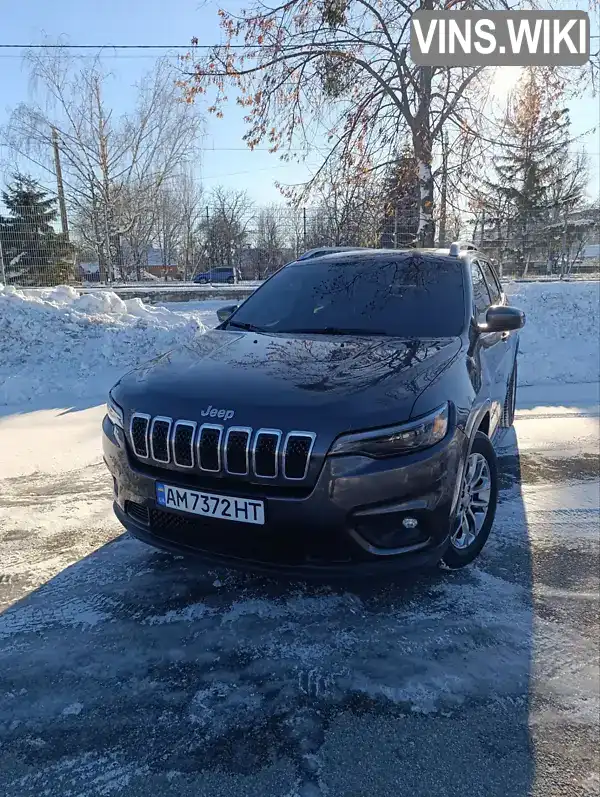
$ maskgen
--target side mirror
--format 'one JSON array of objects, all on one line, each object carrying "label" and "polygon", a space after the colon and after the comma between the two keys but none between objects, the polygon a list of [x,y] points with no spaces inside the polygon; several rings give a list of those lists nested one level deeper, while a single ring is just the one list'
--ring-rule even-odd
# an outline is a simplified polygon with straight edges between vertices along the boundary
[{"label": "side mirror", "polygon": [[523,327],[525,323],[525,313],[518,308],[510,306],[497,305],[489,308],[486,314],[486,323],[478,325],[479,331],[484,333],[513,331]]},{"label": "side mirror", "polygon": [[222,307],[217,310],[217,316],[220,323],[223,323],[228,320],[231,316],[237,309],[239,305],[234,304]]}]

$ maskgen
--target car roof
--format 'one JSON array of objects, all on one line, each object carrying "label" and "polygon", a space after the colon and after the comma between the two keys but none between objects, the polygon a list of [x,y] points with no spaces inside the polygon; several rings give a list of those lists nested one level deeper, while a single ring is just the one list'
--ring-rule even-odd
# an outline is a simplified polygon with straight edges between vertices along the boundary
[{"label": "car roof", "polygon": [[302,253],[296,260],[310,259],[314,256],[319,256],[315,253],[323,253],[325,254],[342,252],[347,251],[354,251],[362,247],[346,246],[324,246],[313,248]]},{"label": "car roof", "polygon": [[[337,260],[343,260],[350,255],[354,257],[365,258],[369,257],[376,258],[391,258],[395,257],[402,259],[409,255],[425,255],[432,257],[456,260],[461,259],[468,254],[470,255],[474,253],[472,250],[466,251],[461,251],[458,256],[450,255],[450,249],[419,248],[387,249],[389,248],[349,248],[342,250],[336,250],[316,257],[310,258],[310,262],[318,261],[333,262]],[[289,264],[302,264],[305,260],[299,259]]]}]

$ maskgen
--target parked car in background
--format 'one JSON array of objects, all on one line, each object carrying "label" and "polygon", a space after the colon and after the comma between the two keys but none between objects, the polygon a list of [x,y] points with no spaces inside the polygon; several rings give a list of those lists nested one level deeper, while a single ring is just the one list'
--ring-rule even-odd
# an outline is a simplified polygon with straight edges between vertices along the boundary
[{"label": "parked car in background", "polygon": [[363,571],[371,575],[386,567],[417,567],[442,561],[449,568],[460,568],[478,557],[494,521],[498,487],[496,457],[492,442],[497,429],[512,426],[516,401],[518,332],[525,320],[522,312],[509,305],[497,275],[485,255],[456,245],[447,250],[360,250],[339,252],[282,267],[240,305],[219,309],[220,326],[123,377],[111,390],[103,424],[104,459],[114,479],[114,508],[119,521],[138,538],[168,550],[193,552],[214,563],[297,572]]},{"label": "parked car in background", "polygon": [[226,283],[233,284],[235,281],[235,272],[233,267],[219,267],[197,274],[192,281],[199,284],[220,283]]}]

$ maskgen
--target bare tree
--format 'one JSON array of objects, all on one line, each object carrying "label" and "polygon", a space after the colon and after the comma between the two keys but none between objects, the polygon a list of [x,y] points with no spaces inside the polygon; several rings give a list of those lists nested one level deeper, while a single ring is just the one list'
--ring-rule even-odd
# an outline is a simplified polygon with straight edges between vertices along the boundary
[{"label": "bare tree", "polygon": [[29,51],[26,61],[37,89],[37,100],[29,104],[23,103],[16,107],[2,133],[2,140],[14,152],[52,174],[54,170],[52,140],[54,129],[59,143],[67,205],[77,218],[79,231],[98,254],[104,274],[112,275],[114,250],[120,246],[120,239],[137,225],[148,228],[148,224],[139,225],[141,216],[153,213],[158,195],[166,181],[195,155],[201,124],[198,110],[181,101],[175,82],[176,74],[167,59],[161,59],[136,87],[137,93],[134,110],[117,118],[107,101],[105,88],[109,77],[98,57],[90,64],[70,55],[65,49],[59,47],[51,56],[47,52]]},{"label": "bare tree", "polygon": [[[325,167],[332,159],[345,168],[337,178],[342,181],[349,172],[363,173],[389,165],[407,135],[417,162],[420,191],[418,237],[425,246],[434,244],[434,205],[433,158],[444,127],[451,126],[463,136],[473,136],[479,119],[476,106],[468,100],[479,84],[482,68],[417,67],[410,59],[408,47],[411,15],[416,10],[433,10],[434,0],[326,0],[317,4],[311,0],[295,0],[271,6],[257,0],[239,17],[219,11],[227,42],[199,60],[186,85],[188,99],[217,86],[217,98],[210,108],[221,117],[228,87],[234,84],[240,91],[239,103],[248,109],[246,141],[251,149],[266,141],[272,151],[282,150],[284,159],[292,158],[291,148],[300,145],[315,156],[315,144],[324,129],[326,145],[321,151],[323,165],[305,187],[310,189],[323,178]],[[506,8],[505,0],[468,0],[460,8]],[[242,43],[242,50],[235,50],[229,45]]]},{"label": "bare tree", "polygon": [[248,240],[252,218],[253,205],[248,196],[247,192],[217,187],[211,193],[209,199],[209,210],[208,217],[204,223],[205,250],[209,268],[221,266],[232,266],[237,279],[239,277],[244,248],[248,245]]},{"label": "bare tree", "polygon": [[546,229],[548,245],[547,270],[552,273],[554,264],[559,265],[561,275],[570,272],[574,263],[580,255],[592,231],[596,225],[593,214],[582,214],[576,217],[574,212],[585,209],[586,192],[589,181],[589,158],[585,152],[571,154],[566,148],[555,160],[553,179],[548,190],[548,200],[550,215],[550,222]]},{"label": "bare tree", "polygon": [[256,240],[254,253],[254,278],[259,280],[264,278],[278,267],[283,265],[284,233],[281,222],[282,214],[282,208],[272,205],[259,210],[256,220]]},{"label": "bare tree", "polygon": [[202,187],[190,168],[175,180],[175,189],[181,217],[180,242],[180,249],[183,261],[183,273],[186,280],[195,273],[198,263],[198,257],[201,246],[201,231],[205,208]]}]

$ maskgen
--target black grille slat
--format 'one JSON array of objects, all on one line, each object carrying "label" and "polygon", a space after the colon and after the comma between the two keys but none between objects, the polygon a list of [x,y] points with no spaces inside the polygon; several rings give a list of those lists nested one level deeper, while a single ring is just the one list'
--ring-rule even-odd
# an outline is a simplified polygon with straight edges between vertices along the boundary
[{"label": "black grille slat", "polygon": [[218,472],[220,469],[220,443],[222,432],[221,427],[202,427],[200,432],[198,444],[199,460],[199,467],[203,470],[211,472]]},{"label": "black grille slat", "polygon": [[134,452],[138,456],[144,458],[148,458],[148,441],[147,434],[148,432],[149,418],[146,417],[134,416],[131,422],[131,440]]},{"label": "black grille slat", "polygon": [[226,469],[228,473],[236,475],[245,475],[249,472],[248,459],[248,455],[250,432],[249,430],[230,429],[227,435],[225,446],[225,457]]},{"label": "black grille slat", "polygon": [[284,476],[289,479],[303,479],[306,474],[310,455],[314,439],[313,437],[302,434],[290,433],[287,438],[284,455]]},{"label": "black grille slat", "polygon": [[193,423],[177,422],[175,429],[173,445],[174,461],[176,465],[189,468],[193,467],[194,462],[193,451],[193,446],[195,427]]},{"label": "black grille slat", "polygon": [[153,459],[160,462],[167,463],[170,461],[169,441],[169,437],[171,422],[164,419],[155,418],[152,425],[151,432],[151,448]]},{"label": "black grille slat", "polygon": [[150,521],[149,509],[147,507],[132,501],[125,501],[125,512],[136,521],[145,525],[148,525]]},{"label": "black grille slat", "polygon": [[254,457],[254,465],[255,475],[263,477],[274,478],[277,474],[277,458],[280,436],[280,434],[273,432],[258,432],[255,440]]}]

